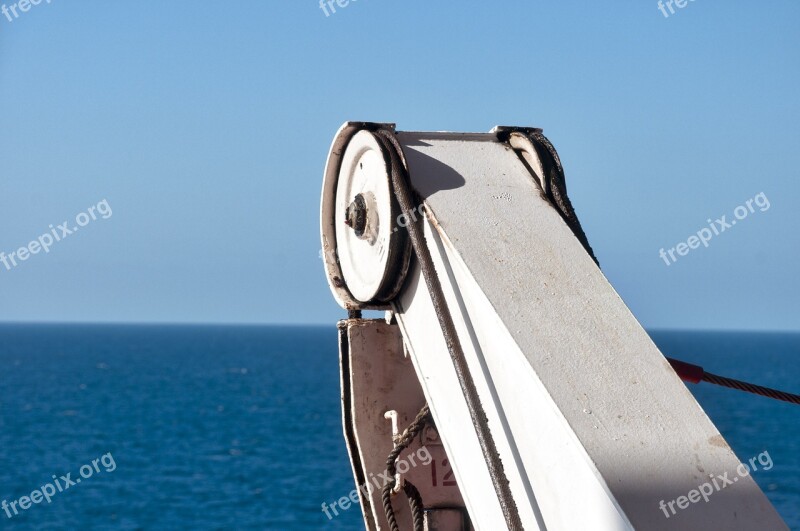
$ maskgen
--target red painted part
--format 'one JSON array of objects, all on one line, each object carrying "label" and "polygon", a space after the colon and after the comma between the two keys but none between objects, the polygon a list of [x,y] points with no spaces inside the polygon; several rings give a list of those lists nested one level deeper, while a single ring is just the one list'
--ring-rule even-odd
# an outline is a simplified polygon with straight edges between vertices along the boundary
[{"label": "red painted part", "polygon": [[670,358],[667,358],[675,371],[682,380],[696,384],[701,382],[704,378],[705,372],[703,368],[699,366]]}]

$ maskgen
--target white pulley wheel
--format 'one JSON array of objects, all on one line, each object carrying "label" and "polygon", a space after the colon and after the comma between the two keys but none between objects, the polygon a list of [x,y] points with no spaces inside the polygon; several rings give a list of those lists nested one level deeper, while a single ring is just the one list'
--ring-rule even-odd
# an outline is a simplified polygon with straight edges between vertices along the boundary
[{"label": "white pulley wheel", "polygon": [[345,286],[355,299],[363,303],[385,302],[391,299],[399,289],[397,275],[404,269],[397,264],[407,258],[405,251],[407,236],[398,224],[400,211],[394,196],[386,155],[382,144],[370,131],[362,130],[355,134],[348,144],[342,158],[336,191],[334,222],[338,258]]}]

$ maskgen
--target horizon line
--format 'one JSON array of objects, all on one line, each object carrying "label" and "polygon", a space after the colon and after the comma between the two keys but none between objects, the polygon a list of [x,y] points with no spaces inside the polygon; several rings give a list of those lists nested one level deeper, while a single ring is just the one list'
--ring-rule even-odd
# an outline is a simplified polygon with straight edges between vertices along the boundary
[{"label": "horizon line", "polygon": [[[0,326],[108,326],[121,326],[142,327],[146,326],[181,327],[312,327],[335,327],[338,320],[327,322],[228,322],[221,321],[209,322],[179,321],[56,321],[44,320],[40,321],[10,320],[0,320]],[[653,332],[708,332],[731,333],[775,333],[793,334],[800,333],[800,329],[754,329],[732,328],[711,328],[689,327],[684,328],[671,326],[665,327],[658,326],[652,327],[642,326],[648,333]]]}]

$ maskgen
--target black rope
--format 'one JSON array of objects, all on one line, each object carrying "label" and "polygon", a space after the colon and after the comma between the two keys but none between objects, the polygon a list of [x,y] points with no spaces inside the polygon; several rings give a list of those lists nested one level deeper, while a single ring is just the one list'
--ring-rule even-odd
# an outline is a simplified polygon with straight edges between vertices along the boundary
[{"label": "black rope", "polygon": [[599,262],[594,254],[587,237],[582,227],[572,204],[567,194],[566,180],[562,164],[555,148],[546,136],[538,131],[533,131],[527,135],[536,150],[543,167],[548,186],[547,197],[556,208],[568,226],[593,260],[599,267]]},{"label": "black rope", "polygon": [[[387,458],[386,467],[386,474],[391,478],[381,491],[384,510],[389,524],[390,531],[399,531],[395,513],[392,504],[392,497],[396,482],[396,463],[400,455],[409,445],[431,419],[430,410],[427,403],[420,411],[410,425],[400,434],[394,438],[394,448]],[[420,493],[413,484],[405,480],[403,489],[408,499],[415,531],[423,531],[424,524],[423,520],[424,512],[423,502]]]},{"label": "black rope", "polygon": [[[407,228],[409,237],[415,253],[451,357],[460,386],[465,399],[482,452],[509,531],[518,531],[523,530],[521,519],[498,451],[490,430],[487,417],[471,374],[428,247],[420,223],[408,223]],[[404,165],[399,157],[402,149],[391,131],[379,130],[375,134],[382,142],[388,155],[394,193],[403,213],[409,219],[415,219],[412,214],[414,207],[406,170]]]},{"label": "black rope", "polygon": [[404,481],[403,489],[408,499],[411,512],[414,531],[424,531],[424,508],[421,496],[417,488],[412,483],[407,480]]}]

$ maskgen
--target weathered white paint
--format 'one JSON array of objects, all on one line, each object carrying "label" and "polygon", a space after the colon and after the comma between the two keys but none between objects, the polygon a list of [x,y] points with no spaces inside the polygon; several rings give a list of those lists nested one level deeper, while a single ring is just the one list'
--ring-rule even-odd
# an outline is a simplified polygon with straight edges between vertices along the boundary
[{"label": "weathered white paint", "polygon": [[[426,236],[452,311],[527,529],[535,529],[537,509],[548,529],[722,529],[787,529],[752,478],[740,478],[735,485],[714,493],[709,503],[693,504],[668,519],[659,508],[659,500],[670,501],[695,489],[712,474],[734,474],[740,462],[647,335],[540,190],[512,150],[489,135],[400,133],[413,185],[421,192],[434,222],[425,223]],[[449,455],[453,460],[468,508],[478,529],[498,529],[502,519],[426,289],[415,271],[397,306],[398,316]]]},{"label": "weathered white paint", "polygon": [[[686,529],[788,529],[751,477],[742,477],[710,498],[666,517],[658,505],[686,495],[714,475],[737,476],[738,459],[541,191],[541,164],[523,136],[513,135],[509,145],[497,141],[494,134],[398,133],[414,188],[423,196],[429,218],[424,223],[425,235],[526,529]],[[415,264],[403,290],[393,304],[423,392],[429,403],[476,529],[492,531],[506,527],[426,287]],[[344,149],[361,126],[348,122],[334,140],[323,187],[322,230],[326,269],[333,294],[345,308],[362,307],[341,282],[341,266],[336,257],[335,197]],[[376,391],[369,384],[353,395],[355,415],[365,419],[379,411],[366,402]],[[386,403],[398,410],[396,397]]]}]

